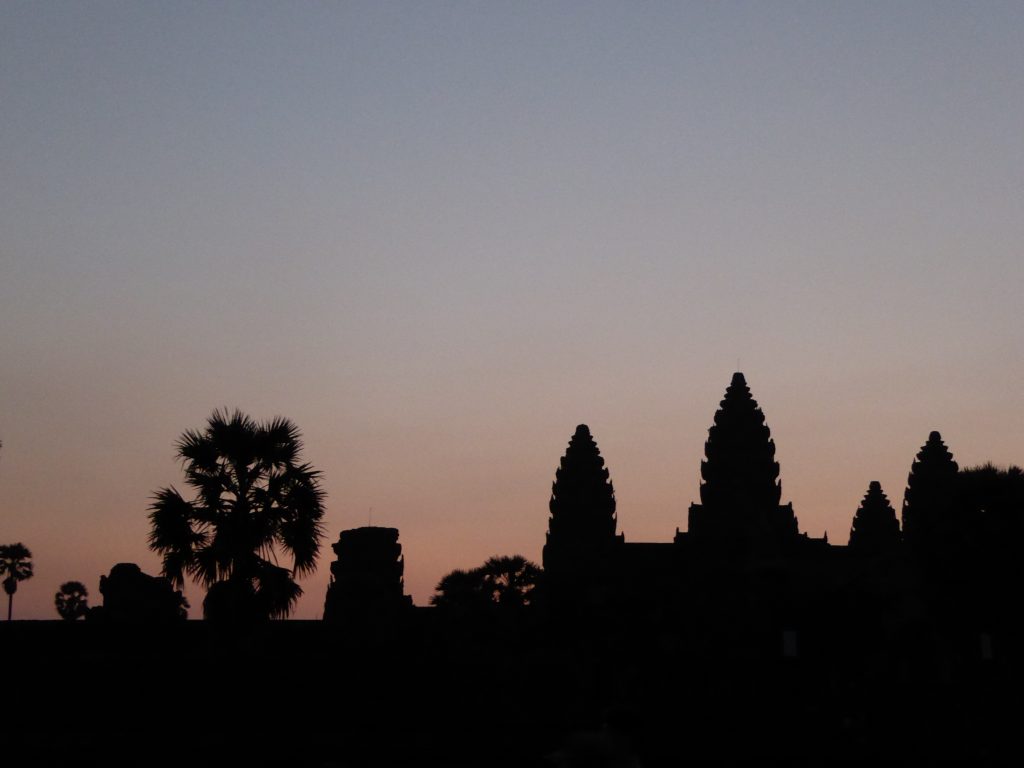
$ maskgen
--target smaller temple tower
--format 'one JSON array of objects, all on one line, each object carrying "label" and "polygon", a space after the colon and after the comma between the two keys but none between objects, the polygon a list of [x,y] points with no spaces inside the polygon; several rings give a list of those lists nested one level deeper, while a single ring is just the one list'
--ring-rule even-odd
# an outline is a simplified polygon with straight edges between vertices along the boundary
[{"label": "smaller temple tower", "polygon": [[900,528],[895,512],[879,482],[873,480],[856,513],[852,525],[849,542],[849,551],[863,555],[876,555],[894,551],[900,543]]},{"label": "smaller temple tower", "polygon": [[325,602],[324,620],[333,623],[361,622],[366,623],[392,619],[412,607],[412,598],[404,594],[404,562],[397,528],[368,526],[340,532],[339,541],[332,546],[337,558],[331,565],[331,578]]}]

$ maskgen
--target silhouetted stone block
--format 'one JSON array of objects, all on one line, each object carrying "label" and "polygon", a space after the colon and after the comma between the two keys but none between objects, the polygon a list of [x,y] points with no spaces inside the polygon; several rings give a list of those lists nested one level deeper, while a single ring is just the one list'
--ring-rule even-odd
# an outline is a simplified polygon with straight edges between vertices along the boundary
[{"label": "silhouetted stone block", "polygon": [[403,578],[404,564],[398,529],[369,526],[342,531],[333,549],[338,558],[331,564],[331,578],[325,602],[324,621],[338,623],[371,623],[392,618],[409,610],[412,605],[412,598],[405,595]]},{"label": "silhouetted stone block", "polygon": [[89,619],[113,623],[167,623],[183,621],[187,618],[188,604],[180,591],[174,590],[168,578],[146,575],[135,563],[120,563],[113,567],[109,575],[100,577],[100,592],[103,597],[103,605],[90,611]]}]

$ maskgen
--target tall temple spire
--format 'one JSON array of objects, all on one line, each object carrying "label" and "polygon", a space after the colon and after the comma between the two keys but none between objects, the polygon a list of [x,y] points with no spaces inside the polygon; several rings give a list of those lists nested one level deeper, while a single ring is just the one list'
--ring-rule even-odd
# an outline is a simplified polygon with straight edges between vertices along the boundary
[{"label": "tall temple spire", "polygon": [[616,504],[613,486],[609,478],[609,472],[587,425],[578,425],[556,472],[550,503],[549,540],[566,541],[574,544],[597,543],[613,539],[616,531]]},{"label": "tall temple spire", "polygon": [[873,480],[854,517],[849,542],[849,550],[864,554],[876,554],[893,550],[900,543],[900,530],[895,511],[890,503],[879,482]]},{"label": "tall temple spire", "polygon": [[708,508],[721,507],[765,508],[779,505],[781,494],[781,485],[779,481],[779,464],[775,460],[775,447],[763,413],[751,394],[743,374],[736,371],[715,415],[705,447],[706,460],[702,462],[701,471],[703,482],[700,490],[702,503]]},{"label": "tall temple spire", "polygon": [[743,373],[735,372],[716,413],[705,444],[706,459],[701,464],[702,483],[700,488],[701,504],[691,506],[689,531],[699,537],[738,538],[747,540],[780,541],[797,534],[797,524],[790,505],[780,505],[781,491],[778,463],[775,459],[775,447],[763,413],[751,394]]},{"label": "tall temple spire", "polygon": [[951,534],[953,526],[953,504],[957,475],[959,468],[951,453],[945,445],[938,431],[932,431],[926,443],[917,455],[909,473],[902,511],[904,541],[911,547],[927,547]]},{"label": "tall temple spire", "polygon": [[545,589],[551,605],[562,611],[572,605],[597,604],[603,599],[615,546],[622,543],[622,536],[616,536],[616,504],[613,487],[603,458],[586,425],[578,425],[556,472],[549,504],[549,528],[543,554]]}]

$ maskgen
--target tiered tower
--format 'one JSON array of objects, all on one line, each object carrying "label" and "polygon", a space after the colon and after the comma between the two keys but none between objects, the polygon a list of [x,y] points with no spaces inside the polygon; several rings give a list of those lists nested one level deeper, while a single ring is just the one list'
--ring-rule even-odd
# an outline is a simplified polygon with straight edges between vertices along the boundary
[{"label": "tiered tower", "polygon": [[900,542],[900,530],[895,511],[890,503],[879,482],[872,481],[866,494],[854,517],[849,540],[849,549],[859,554],[872,555],[891,552],[897,548]]},{"label": "tiered tower", "polygon": [[325,602],[324,621],[340,623],[358,622],[371,624],[378,620],[393,618],[412,606],[412,599],[404,594],[403,574],[404,564],[398,529],[370,526],[342,531],[333,549],[338,558],[331,565],[331,578]]},{"label": "tiered tower", "polygon": [[714,417],[705,446],[706,459],[701,464],[702,483],[700,489],[701,503],[690,506],[688,529],[691,541],[705,544],[713,542],[747,550],[774,549],[795,540],[798,535],[797,522],[790,504],[780,505],[779,463],[775,461],[775,446],[761,409],[753,398],[742,373],[736,372]]},{"label": "tiered tower", "polygon": [[546,585],[555,601],[573,591],[579,601],[580,591],[593,592],[601,586],[602,574],[607,574],[616,544],[622,542],[622,537],[616,535],[616,504],[613,487],[603,458],[587,426],[579,424],[556,471],[549,508],[551,514],[543,558]]},{"label": "tiered tower", "polygon": [[903,537],[908,546],[916,550],[927,550],[951,541],[954,531],[954,503],[957,481],[958,465],[937,431],[933,431],[918,454],[909,474],[902,510]]}]

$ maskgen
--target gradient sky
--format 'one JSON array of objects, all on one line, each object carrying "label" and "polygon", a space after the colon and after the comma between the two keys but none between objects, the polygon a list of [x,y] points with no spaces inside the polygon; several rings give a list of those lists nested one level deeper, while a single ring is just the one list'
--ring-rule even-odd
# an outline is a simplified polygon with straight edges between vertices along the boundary
[{"label": "gradient sky", "polygon": [[[939,429],[961,465],[1024,463],[1024,253],[1024,3],[902,2],[843,3],[3,3],[0,25],[0,543],[23,541],[33,552],[37,575],[16,593],[15,617],[54,619],[53,594],[63,580],[83,580],[98,603],[98,576],[123,560],[160,570],[146,543],[151,492],[182,479],[172,444],[218,407],[239,407],[258,419],[287,415],[305,432],[306,458],[325,473],[329,538],[368,521],[401,529],[408,591],[424,605],[442,574],[501,553],[541,558],[553,472],[577,423],[589,424],[610,468],[619,503],[620,529],[629,541],[670,541],[698,494],[700,460],[708,427],[733,370],[743,370],[776,438],[784,490],[805,532],[845,544],[853,513],[872,479],[899,504],[910,464],[931,429]],[[326,545],[296,617],[321,616],[331,554]],[[201,593],[191,586],[192,617],[200,616]]]}]

